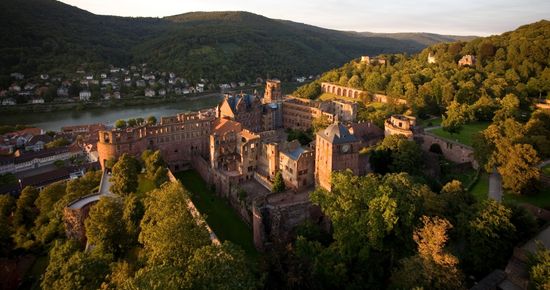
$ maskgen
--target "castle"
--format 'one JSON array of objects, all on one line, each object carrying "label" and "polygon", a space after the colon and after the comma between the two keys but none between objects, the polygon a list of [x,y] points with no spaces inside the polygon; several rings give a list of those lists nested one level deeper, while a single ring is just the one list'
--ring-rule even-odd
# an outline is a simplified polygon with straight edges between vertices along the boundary
[{"label": "castle", "polygon": [[[330,190],[331,172],[348,169],[358,175],[368,172],[368,160],[359,154],[361,148],[371,145],[383,137],[383,131],[370,123],[356,123],[357,103],[339,100],[327,101],[314,101],[287,96],[283,97],[280,80],[268,80],[264,96],[243,94],[227,95],[216,108],[161,118],[159,124],[146,124],[131,128],[100,131],[97,145],[100,164],[104,169],[107,160],[117,159],[124,153],[138,156],[145,150],[159,150],[171,171],[178,171],[193,168],[212,186],[219,195],[224,196],[240,215],[242,219],[253,226],[255,245],[261,249],[272,240],[285,238],[295,226],[309,218],[320,223],[323,214],[309,200],[309,193],[317,186]],[[325,116],[333,125],[316,133],[315,142],[304,146],[297,141],[287,141],[285,129],[310,130],[314,119]],[[287,191],[280,193],[271,193],[272,184],[278,171],[282,175]]]}]

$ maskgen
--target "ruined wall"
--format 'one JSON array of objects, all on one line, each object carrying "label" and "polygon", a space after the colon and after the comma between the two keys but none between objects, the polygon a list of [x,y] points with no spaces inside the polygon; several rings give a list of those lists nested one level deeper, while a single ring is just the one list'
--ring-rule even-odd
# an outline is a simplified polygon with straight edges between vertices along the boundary
[{"label": "ruined wall", "polygon": [[85,245],[87,240],[86,235],[84,223],[85,219],[88,217],[91,206],[97,202],[93,202],[88,204],[82,208],[78,209],[71,209],[67,207],[64,209],[63,216],[65,227],[66,236],[70,239],[74,239]]},{"label": "ruined wall", "polygon": [[474,158],[474,152],[472,147],[456,142],[446,139],[440,137],[428,132],[425,132],[422,134],[415,135],[415,139],[419,139],[421,142],[421,147],[424,151],[429,152],[430,148],[433,144],[438,144],[442,151],[444,157],[449,160],[456,163],[471,163],[473,168],[477,169],[478,165]]},{"label": "ruined wall", "polygon": [[297,226],[301,225],[307,220],[317,224],[324,225],[326,221],[319,207],[314,205],[308,199],[303,201],[289,204],[275,205],[266,200],[254,202],[252,210],[252,219],[254,244],[258,250],[262,251],[270,248],[273,243],[286,243],[295,237],[295,230]]}]

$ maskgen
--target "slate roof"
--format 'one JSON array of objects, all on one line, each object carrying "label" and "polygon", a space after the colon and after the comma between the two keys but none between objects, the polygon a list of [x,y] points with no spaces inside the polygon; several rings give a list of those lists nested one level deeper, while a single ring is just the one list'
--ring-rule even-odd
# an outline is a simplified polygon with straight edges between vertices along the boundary
[{"label": "slate roof", "polygon": [[237,105],[241,99],[245,102],[247,108],[250,108],[252,104],[254,101],[255,96],[246,94],[247,95],[240,95],[230,96],[227,98],[227,102],[233,112],[236,112],[236,109]]},{"label": "slate roof", "polygon": [[299,146],[297,148],[293,150],[288,152],[283,152],[287,155],[292,159],[294,160],[298,160],[302,153],[304,153],[306,151],[303,147]]},{"label": "slate roof", "polygon": [[356,142],[359,140],[355,136],[351,134],[347,128],[343,124],[336,122],[327,127],[326,129],[318,133],[321,137],[333,144],[340,144]]}]

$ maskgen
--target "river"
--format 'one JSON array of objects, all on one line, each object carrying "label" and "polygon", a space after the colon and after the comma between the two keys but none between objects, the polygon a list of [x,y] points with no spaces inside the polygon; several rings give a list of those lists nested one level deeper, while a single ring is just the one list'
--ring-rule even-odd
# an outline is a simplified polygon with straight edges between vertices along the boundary
[{"label": "river", "polygon": [[160,119],[161,116],[168,116],[183,112],[195,111],[201,109],[214,107],[221,101],[222,95],[197,98],[194,100],[184,100],[163,104],[144,105],[136,106],[130,106],[123,108],[101,108],[78,111],[65,111],[34,113],[0,114],[0,124],[26,124],[35,126],[47,131],[49,130],[58,131],[64,126],[100,123],[108,125],[113,125],[116,120],[142,117],[145,118],[152,115]]}]

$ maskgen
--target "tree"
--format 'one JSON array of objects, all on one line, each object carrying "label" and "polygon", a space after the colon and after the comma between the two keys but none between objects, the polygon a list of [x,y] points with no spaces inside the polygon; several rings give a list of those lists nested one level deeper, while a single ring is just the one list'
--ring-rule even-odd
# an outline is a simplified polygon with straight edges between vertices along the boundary
[{"label": "tree", "polygon": [[435,195],[427,186],[414,183],[407,174],[387,174],[382,177],[376,175],[360,176],[355,176],[349,171],[332,173],[332,191],[328,192],[322,189],[316,189],[311,195],[312,202],[320,206],[323,212],[332,221],[334,242],[330,246],[341,259],[332,270],[342,272],[349,273],[357,283],[366,283],[361,287],[380,288],[383,280],[389,273],[384,265],[390,265],[409,254],[413,249],[412,233],[420,216],[431,211],[425,205],[430,203],[429,200],[434,199]]},{"label": "tree", "polygon": [[30,186],[26,186],[22,191],[16,203],[16,207],[13,218],[13,224],[16,229],[22,228],[26,230],[30,229],[34,223],[34,221],[38,215],[38,213],[34,205],[34,203],[38,196],[40,192],[35,188]]},{"label": "tree", "polygon": [[151,115],[151,117],[150,115],[147,119],[147,123],[149,124],[152,124],[153,125],[157,123],[157,121],[156,117]]},{"label": "tree", "polygon": [[56,139],[46,144],[45,143],[45,147],[49,149],[54,148],[58,148],[66,146],[70,144],[70,141],[63,137],[59,137],[61,138],[56,138]]},{"label": "tree", "polygon": [[129,236],[129,244],[137,243],[138,235],[140,231],[139,226],[145,211],[144,206],[142,202],[136,195],[131,195],[124,198],[124,203],[123,216],[122,218],[124,222],[126,227],[126,231]]},{"label": "tree", "polygon": [[149,150],[147,150],[142,153],[141,157],[144,163],[146,172],[148,178],[152,179],[154,178],[157,171],[160,167],[166,167],[166,164],[162,157],[160,150],[153,152]]},{"label": "tree", "polygon": [[467,122],[466,111],[466,105],[460,105],[458,102],[454,101],[447,107],[446,115],[443,118],[441,124],[443,130],[447,131],[452,134],[457,133],[461,130],[463,125]]},{"label": "tree", "polygon": [[132,118],[128,119],[127,123],[128,127],[134,127],[138,124],[136,119]]},{"label": "tree", "polygon": [[249,268],[243,251],[229,242],[224,242],[221,246],[213,245],[209,245],[196,250],[192,258],[190,259],[188,267],[184,277],[184,284],[187,289],[256,289],[256,285],[254,277]]},{"label": "tree", "polygon": [[285,185],[281,171],[278,171],[275,175],[272,187],[272,192],[277,193],[277,192],[281,192],[285,190]]},{"label": "tree", "polygon": [[120,119],[115,122],[115,127],[118,129],[122,129],[127,127],[127,122],[124,120]]},{"label": "tree", "polygon": [[501,100],[500,105],[500,109],[495,112],[495,117],[494,115],[493,121],[497,122],[502,121],[509,118],[514,118],[518,116],[520,102],[517,96],[513,94],[508,94]]},{"label": "tree", "polygon": [[12,243],[11,236],[13,233],[13,228],[10,222],[9,218],[16,204],[15,199],[11,195],[7,194],[2,194],[0,197],[0,256],[5,257],[11,252],[12,248]]},{"label": "tree", "polygon": [[315,81],[300,87],[296,90],[293,93],[294,96],[301,98],[312,99],[316,99],[321,93],[321,87],[319,83],[320,82]]},{"label": "tree", "polygon": [[49,252],[49,258],[48,265],[43,276],[41,284],[41,289],[56,289],[54,284],[64,276],[63,269],[70,257],[79,249],[80,245],[76,241],[72,240],[60,241],[62,240],[58,240],[53,243],[53,246]]},{"label": "tree", "polygon": [[516,234],[516,228],[511,222],[512,211],[505,206],[491,199],[489,199],[475,205],[472,215],[467,223],[467,243],[466,247],[468,250],[465,256],[465,266],[473,272],[482,276],[497,268],[503,268],[513,248]]},{"label": "tree", "polygon": [[140,117],[136,119],[137,126],[138,125],[143,125],[145,122],[146,121],[142,118]]},{"label": "tree", "polygon": [[330,122],[327,116],[323,115],[322,116],[315,118],[312,122],[312,124],[313,132],[316,133],[327,128],[330,124]]},{"label": "tree", "polygon": [[152,179],[157,188],[158,187],[159,187],[164,183],[168,181],[168,175],[167,177],[168,171],[169,170],[165,167],[157,167],[157,168]]},{"label": "tree", "polygon": [[89,215],[85,222],[86,235],[88,244],[92,245],[94,249],[106,254],[112,254],[116,257],[120,257],[128,247],[128,234],[126,230],[126,225],[123,218],[123,205],[119,198],[113,197],[102,197],[99,202],[92,206],[89,212]]},{"label": "tree", "polygon": [[384,138],[380,145],[376,147],[370,158],[374,169],[378,173],[383,174],[386,172],[403,172],[416,173],[421,169],[422,159],[422,152],[419,146],[416,142],[409,140],[404,135],[389,135]]},{"label": "tree", "polygon": [[139,163],[135,158],[125,153],[120,158],[112,168],[111,184],[110,191],[115,194],[123,196],[127,195],[136,191],[138,187],[138,183]]},{"label": "tree", "polygon": [[417,287],[422,287],[425,289],[459,289],[463,288],[463,276],[458,267],[458,259],[443,249],[448,240],[447,232],[453,227],[447,220],[437,217],[431,218],[423,215],[422,220],[423,226],[415,231],[413,237],[417,245],[417,254],[411,257],[406,258],[401,261],[401,265],[398,271],[394,272],[392,279],[397,288],[410,289]]},{"label": "tree", "polygon": [[538,245],[537,251],[531,258],[529,262],[529,266],[530,286],[532,285],[533,289],[550,289],[550,250],[545,249],[543,245]]},{"label": "tree", "polygon": [[[45,276],[41,285],[43,289],[99,289],[109,271],[110,257],[98,255],[92,252],[86,252],[74,251],[74,245],[64,249],[62,245],[62,249],[54,251],[50,255],[50,262],[46,270]],[[58,266],[58,269],[54,269],[53,266]],[[70,255],[71,251],[74,254]]]},{"label": "tree", "polygon": [[540,161],[536,152],[530,144],[516,144],[507,148],[500,148],[504,145],[497,144],[500,157],[498,157],[501,165],[497,168],[499,173],[502,175],[503,187],[511,190],[516,193],[520,194],[521,193],[532,192],[540,177],[540,170],[537,166]]},{"label": "tree", "polygon": [[148,259],[147,263],[150,265],[168,265],[184,270],[195,250],[210,243],[209,235],[204,226],[204,221],[195,219],[188,209],[189,198],[188,194],[179,182],[171,182],[158,189],[149,192],[145,200],[145,213],[141,221],[141,231],[139,236],[139,240],[143,245],[145,253]]},{"label": "tree", "polygon": [[474,134],[472,140],[472,146],[474,149],[474,158],[479,164],[480,168],[485,168],[488,163],[495,149],[494,144],[487,140],[483,132],[479,132]]},{"label": "tree", "polygon": [[35,201],[35,205],[39,213],[39,214],[35,220],[34,225],[31,231],[34,241],[39,242],[43,245],[46,245],[63,234],[64,230],[62,218],[62,211],[61,206],[66,206],[67,200],[65,198],[67,185],[66,182],[61,181],[48,185],[40,192],[38,197]]}]

